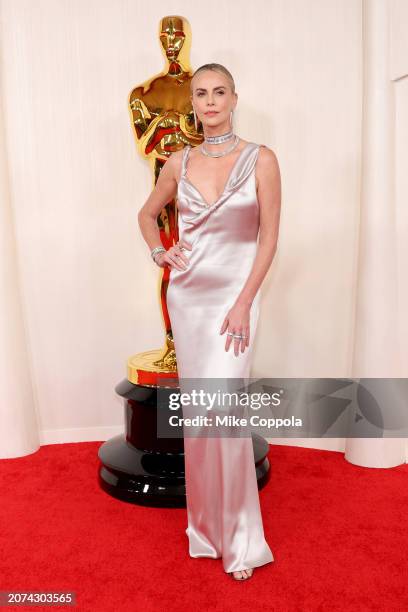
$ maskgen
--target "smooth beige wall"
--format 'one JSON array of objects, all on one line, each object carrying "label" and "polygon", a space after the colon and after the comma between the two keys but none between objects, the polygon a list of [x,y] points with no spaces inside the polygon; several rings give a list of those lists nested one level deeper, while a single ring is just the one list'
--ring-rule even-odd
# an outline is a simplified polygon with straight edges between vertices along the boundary
[{"label": "smooth beige wall", "polygon": [[205,3],[122,0],[1,0],[1,49],[5,136],[23,310],[35,400],[43,442],[101,439],[123,429],[122,400],[115,395],[114,386],[125,377],[128,355],[163,346],[161,314],[157,300],[157,273],[138,228],[137,214],[152,186],[148,165],[137,156],[126,101],[132,87],[164,69],[157,31],[160,18],[168,14],[181,14],[189,19],[193,31],[192,68],[213,60],[225,64],[234,75],[239,98],[234,127],[241,137],[270,146],[279,157],[282,179],[282,217],[278,252],[264,285],[253,372],[255,376],[282,377],[345,377],[351,375],[360,186],[361,132],[361,1],[343,0],[223,2],[212,0]]}]

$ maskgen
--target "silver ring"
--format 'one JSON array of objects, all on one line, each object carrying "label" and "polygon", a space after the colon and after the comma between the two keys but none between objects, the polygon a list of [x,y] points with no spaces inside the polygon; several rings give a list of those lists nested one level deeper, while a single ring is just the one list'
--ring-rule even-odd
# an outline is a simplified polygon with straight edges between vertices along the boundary
[{"label": "silver ring", "polygon": [[248,336],[244,335],[235,334],[231,332],[227,332],[227,335],[234,336],[232,337],[244,339],[247,338],[247,337]]}]

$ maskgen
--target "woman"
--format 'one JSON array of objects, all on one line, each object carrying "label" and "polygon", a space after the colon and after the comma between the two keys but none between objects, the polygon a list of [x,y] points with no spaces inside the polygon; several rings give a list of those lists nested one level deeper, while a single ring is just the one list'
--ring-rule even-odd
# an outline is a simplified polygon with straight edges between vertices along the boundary
[{"label": "woman", "polygon": [[[157,266],[171,268],[167,297],[167,305],[172,326],[179,378],[223,378],[227,381],[249,378],[253,341],[259,314],[260,286],[270,266],[277,248],[281,194],[279,165],[274,152],[266,146],[244,141],[232,132],[232,114],[238,99],[231,73],[221,64],[205,64],[196,70],[191,81],[191,99],[195,116],[203,125],[204,142],[193,148],[189,146],[171,155],[161,171],[155,187],[139,214],[140,228]],[[184,436],[189,549],[190,557],[222,558],[224,570],[239,581],[251,577],[254,568],[275,560],[264,536],[251,437],[208,438]],[[156,219],[163,206],[176,196],[179,213],[179,242],[166,251],[160,242]]]}]

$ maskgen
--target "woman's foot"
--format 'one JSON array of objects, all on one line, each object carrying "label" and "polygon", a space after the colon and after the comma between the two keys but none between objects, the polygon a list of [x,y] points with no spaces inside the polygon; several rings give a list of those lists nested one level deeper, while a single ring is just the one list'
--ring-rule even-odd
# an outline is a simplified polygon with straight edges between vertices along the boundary
[{"label": "woman's foot", "polygon": [[230,572],[234,579],[239,580],[244,580],[252,576],[253,572],[253,571],[252,567],[251,569],[247,569],[233,572]]}]

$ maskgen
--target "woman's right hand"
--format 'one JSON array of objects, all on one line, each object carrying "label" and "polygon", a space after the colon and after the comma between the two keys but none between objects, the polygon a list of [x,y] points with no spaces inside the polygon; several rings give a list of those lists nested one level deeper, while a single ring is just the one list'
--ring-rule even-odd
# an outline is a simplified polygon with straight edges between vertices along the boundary
[{"label": "woman's right hand", "polygon": [[192,247],[188,243],[183,240],[179,240],[175,245],[169,248],[166,252],[162,252],[157,255],[155,259],[156,262],[159,267],[165,267],[176,268],[180,270],[184,270],[188,268],[189,263],[189,259],[185,256],[182,250],[182,247],[191,251]]}]

